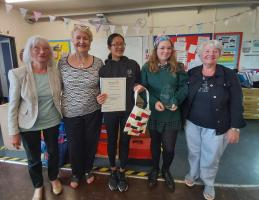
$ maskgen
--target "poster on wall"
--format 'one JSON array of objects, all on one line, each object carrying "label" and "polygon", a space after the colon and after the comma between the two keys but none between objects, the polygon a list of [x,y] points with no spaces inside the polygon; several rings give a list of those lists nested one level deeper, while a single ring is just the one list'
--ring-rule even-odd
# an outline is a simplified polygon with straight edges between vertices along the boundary
[{"label": "poster on wall", "polygon": [[54,59],[56,63],[59,59],[60,59],[63,54],[67,54],[71,52],[70,41],[71,40],[49,40],[49,43],[52,48],[54,56]]},{"label": "poster on wall", "polygon": [[222,43],[223,48],[221,57],[219,59],[218,63],[223,65],[226,67],[233,69],[238,69],[239,67],[239,63],[241,47],[242,37],[242,32],[232,32],[228,33],[216,33],[214,34],[214,38]]},{"label": "poster on wall", "polygon": [[[203,34],[193,34],[173,35],[169,35],[169,36],[174,44],[174,48],[176,52],[177,61],[183,63],[186,67],[187,71],[188,70],[196,66],[201,65],[201,62],[199,57],[197,53],[197,49],[201,43],[202,43],[211,39],[213,34],[209,33],[205,33]],[[156,37],[154,37],[155,41]]]},{"label": "poster on wall", "polygon": [[241,56],[240,61],[240,68],[243,69],[258,69],[259,67],[259,39],[258,39],[252,38],[254,39],[248,39],[243,41],[242,46]]}]

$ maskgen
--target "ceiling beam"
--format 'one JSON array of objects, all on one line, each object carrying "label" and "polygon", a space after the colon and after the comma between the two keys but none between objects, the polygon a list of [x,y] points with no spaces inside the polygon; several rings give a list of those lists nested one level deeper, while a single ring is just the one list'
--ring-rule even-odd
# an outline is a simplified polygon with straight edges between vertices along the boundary
[{"label": "ceiling beam", "polygon": [[[130,13],[152,12],[153,11],[175,10],[177,10],[196,9],[198,13],[202,10],[200,9],[208,8],[237,7],[248,6],[246,7],[256,8],[259,4],[258,0],[254,0],[256,1],[238,2],[227,2],[227,1],[223,3],[222,2],[206,3],[184,4],[178,4],[176,5],[174,4],[154,6],[146,6],[135,8],[131,8],[109,9],[102,9],[95,11],[84,12],[76,11],[70,11],[62,13],[52,14],[49,15],[54,15],[58,18],[68,17],[69,18],[75,18],[73,19],[84,17],[91,17],[95,16],[100,13],[108,15],[112,15]],[[44,15],[38,20],[40,21],[44,21],[49,19],[48,15]],[[29,20],[33,20],[33,16],[29,16],[28,18]]]}]

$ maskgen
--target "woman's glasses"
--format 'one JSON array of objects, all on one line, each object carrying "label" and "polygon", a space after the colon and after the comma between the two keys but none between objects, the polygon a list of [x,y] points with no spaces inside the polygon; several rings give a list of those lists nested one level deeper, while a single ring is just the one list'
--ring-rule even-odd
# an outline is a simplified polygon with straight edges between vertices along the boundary
[{"label": "woman's glasses", "polygon": [[125,48],[126,47],[126,43],[120,43],[122,44],[116,43],[114,44],[112,44],[110,45],[116,48],[120,48],[119,47]]}]

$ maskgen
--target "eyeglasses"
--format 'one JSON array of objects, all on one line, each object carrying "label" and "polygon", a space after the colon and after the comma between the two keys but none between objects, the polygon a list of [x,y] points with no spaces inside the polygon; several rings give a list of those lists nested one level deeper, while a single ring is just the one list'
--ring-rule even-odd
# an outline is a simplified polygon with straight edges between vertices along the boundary
[{"label": "eyeglasses", "polygon": [[110,45],[117,48],[121,47],[125,48],[126,47],[126,43],[121,43],[123,44],[112,44]]},{"label": "eyeglasses", "polygon": [[39,53],[40,51],[47,52],[51,50],[47,47],[40,47],[36,46],[32,48],[33,51],[37,53]]},{"label": "eyeglasses", "polygon": [[74,24],[74,29],[79,29],[84,31],[85,30],[89,29],[89,26],[88,26],[81,24]]}]

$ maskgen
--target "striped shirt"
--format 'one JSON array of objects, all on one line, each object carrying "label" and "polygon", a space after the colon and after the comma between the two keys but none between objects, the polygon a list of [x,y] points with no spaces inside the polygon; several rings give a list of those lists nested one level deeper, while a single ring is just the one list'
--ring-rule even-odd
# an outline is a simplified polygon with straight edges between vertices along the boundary
[{"label": "striped shirt", "polygon": [[61,74],[63,85],[63,91],[61,100],[63,116],[68,117],[84,116],[85,115],[93,112],[101,108],[97,102],[96,98],[99,93],[100,95],[99,82],[99,70],[103,65],[102,60],[96,57],[94,57],[92,65],[90,67],[83,69],[79,69],[75,68],[68,63],[68,56],[61,58],[58,64]]}]

